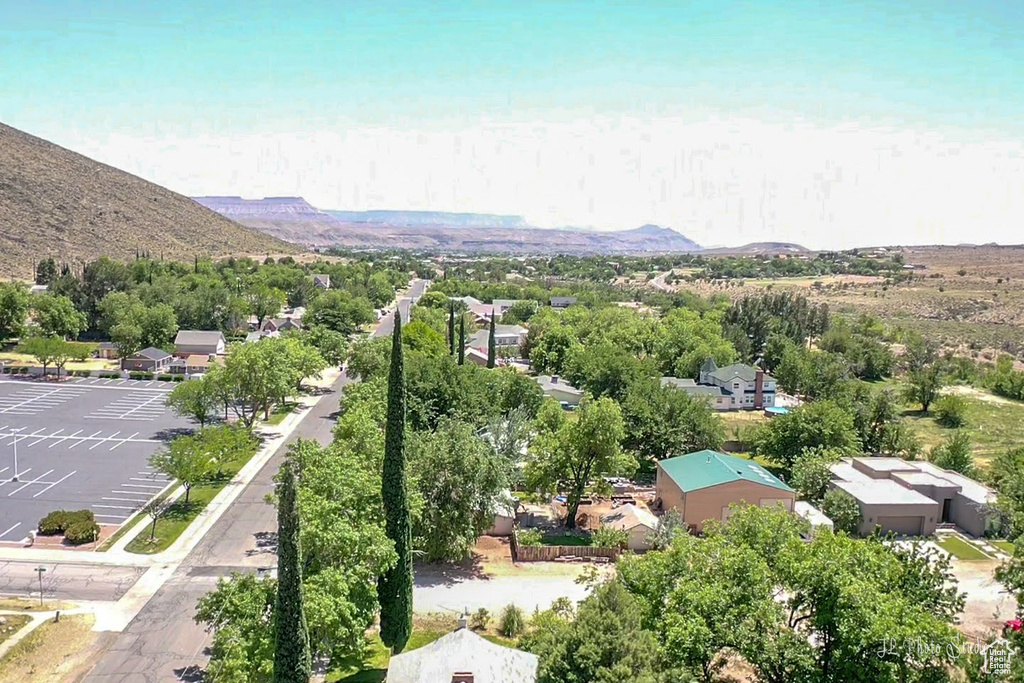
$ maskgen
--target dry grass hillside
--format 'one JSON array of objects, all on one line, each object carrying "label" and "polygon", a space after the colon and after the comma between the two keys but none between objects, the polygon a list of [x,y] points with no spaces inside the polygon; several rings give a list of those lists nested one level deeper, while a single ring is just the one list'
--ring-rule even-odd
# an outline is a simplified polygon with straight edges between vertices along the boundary
[{"label": "dry grass hillside", "polygon": [[65,262],[85,262],[106,254],[117,259],[133,256],[137,248],[191,261],[194,254],[207,255],[293,253],[296,247],[233,222],[179,194],[0,123],[0,276],[28,278],[32,273],[32,265],[48,255]]}]

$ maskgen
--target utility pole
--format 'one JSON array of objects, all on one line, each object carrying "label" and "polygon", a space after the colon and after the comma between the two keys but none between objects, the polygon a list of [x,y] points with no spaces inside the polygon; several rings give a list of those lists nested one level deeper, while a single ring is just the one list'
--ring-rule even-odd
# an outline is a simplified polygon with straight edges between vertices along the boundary
[{"label": "utility pole", "polygon": [[46,568],[42,566],[38,566],[35,570],[37,572],[39,579],[39,598],[40,606],[43,607],[43,584],[42,582],[43,574],[46,570]]},{"label": "utility pole", "polygon": [[14,453],[14,470],[11,482],[19,482],[18,474],[19,470],[18,465],[17,452],[17,448],[18,436],[16,435],[13,443]]}]

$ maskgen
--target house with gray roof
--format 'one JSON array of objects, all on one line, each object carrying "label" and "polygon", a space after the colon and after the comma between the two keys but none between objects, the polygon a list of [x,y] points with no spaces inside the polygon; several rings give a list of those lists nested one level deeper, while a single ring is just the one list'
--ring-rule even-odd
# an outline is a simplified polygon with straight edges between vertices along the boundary
[{"label": "house with gray roof", "polygon": [[321,290],[326,290],[330,288],[330,276],[327,274],[312,274],[312,282],[315,288]]},{"label": "house with gray roof", "polygon": [[701,367],[697,384],[705,386],[717,386],[730,392],[730,402],[729,409],[740,410],[759,410],[775,406],[776,379],[755,366],[743,364],[734,364],[719,368],[710,356]]},{"label": "house with gray roof", "polygon": [[843,460],[831,467],[832,487],[845,491],[857,501],[861,514],[860,533],[867,535],[877,530],[908,536],[929,536],[942,524],[953,525],[972,535],[982,536],[997,519],[993,506],[997,497],[993,490],[961,474],[940,468],[931,463],[919,461],[909,462],[895,457],[856,457]]},{"label": "house with gray roof", "polygon": [[670,377],[661,377],[661,386],[680,390],[692,396],[699,397],[707,400],[712,409],[719,411],[726,411],[732,409],[732,393],[721,386],[697,384],[693,379]]},{"label": "house with gray roof", "polygon": [[175,350],[174,355],[185,358],[192,355],[224,355],[226,351],[226,341],[221,331],[181,330],[177,333],[174,343]]},{"label": "house with gray roof", "polygon": [[554,309],[565,309],[577,303],[578,297],[565,296],[567,297],[550,297],[550,306]]},{"label": "house with gray roof", "polygon": [[553,398],[561,403],[565,407],[574,407],[578,405],[584,394],[582,390],[578,389],[556,375],[539,375],[534,378],[541,388],[544,395]]},{"label": "house with gray roof", "polygon": [[122,367],[123,370],[148,372],[157,373],[167,371],[173,358],[170,353],[154,347],[147,347],[127,357],[124,361]]},{"label": "house with gray roof", "polygon": [[[526,328],[519,325],[511,325],[495,324],[495,345],[497,349],[512,349],[517,350],[525,339],[528,332]],[[488,348],[490,335],[489,326],[476,332],[468,341],[468,346],[485,352]]]},{"label": "house with gray roof", "polygon": [[462,627],[426,646],[391,657],[385,683],[536,683],[539,660],[536,655],[492,643],[469,629]]}]

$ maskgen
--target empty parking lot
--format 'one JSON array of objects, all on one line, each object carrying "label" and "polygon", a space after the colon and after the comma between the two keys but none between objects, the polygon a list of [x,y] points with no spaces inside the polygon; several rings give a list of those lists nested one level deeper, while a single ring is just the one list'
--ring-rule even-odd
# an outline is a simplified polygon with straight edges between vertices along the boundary
[{"label": "empty parking lot", "polygon": [[[19,380],[0,381],[0,542],[17,542],[25,538],[47,512],[57,509],[91,508],[101,524],[119,524],[169,484],[167,478],[149,468],[148,459],[168,439],[192,426],[165,408],[164,399],[172,386],[166,383],[124,380],[79,379],[60,383]],[[15,455],[18,461],[15,480]]]}]

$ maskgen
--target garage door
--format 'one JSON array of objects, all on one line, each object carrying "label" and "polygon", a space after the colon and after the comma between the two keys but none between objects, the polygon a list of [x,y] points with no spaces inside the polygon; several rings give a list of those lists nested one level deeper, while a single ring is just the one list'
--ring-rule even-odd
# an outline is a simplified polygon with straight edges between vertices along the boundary
[{"label": "garage door", "polygon": [[916,517],[879,517],[876,522],[882,529],[883,533],[891,531],[899,535],[916,536],[921,535],[923,526],[923,517],[918,516]]}]

